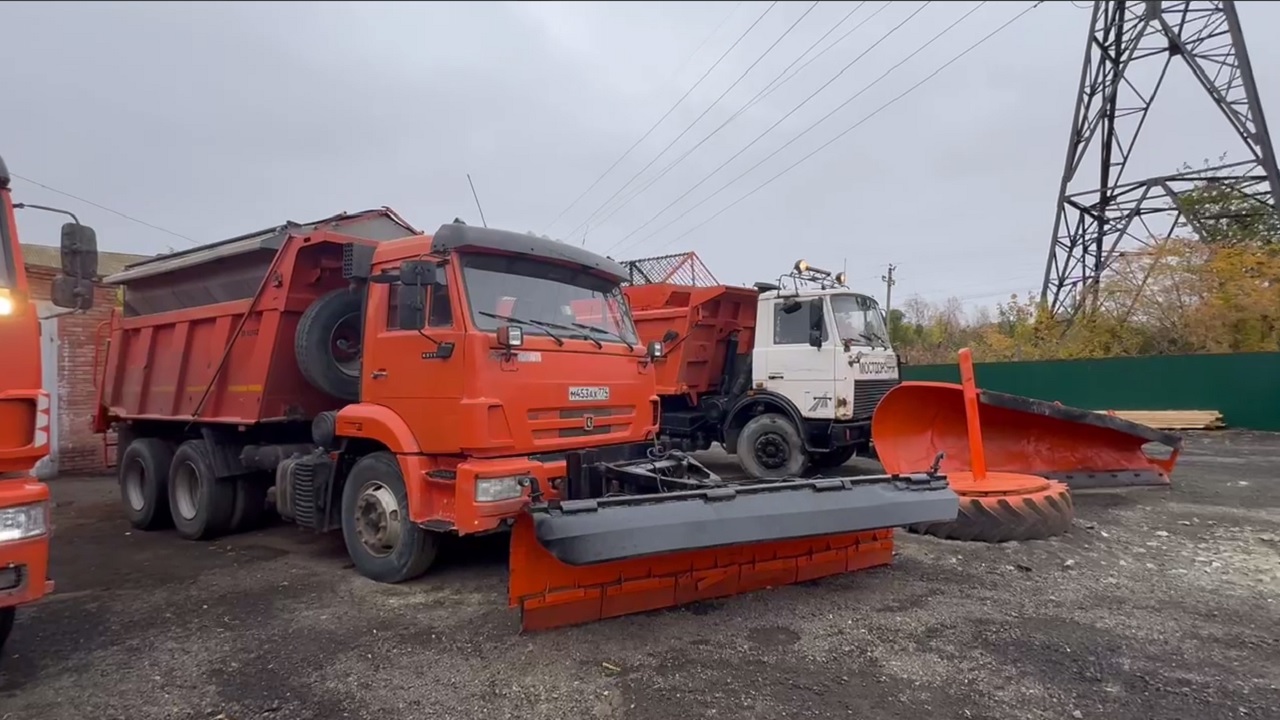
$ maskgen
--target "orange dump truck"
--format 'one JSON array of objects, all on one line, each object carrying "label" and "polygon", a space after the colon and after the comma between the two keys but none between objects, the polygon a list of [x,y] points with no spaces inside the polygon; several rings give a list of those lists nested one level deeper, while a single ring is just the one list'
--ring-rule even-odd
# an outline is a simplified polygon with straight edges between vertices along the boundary
[{"label": "orange dump truck", "polygon": [[[0,360],[0,649],[11,634],[18,606],[38,600],[54,588],[48,576],[50,531],[49,488],[32,475],[35,465],[50,453],[50,397],[42,388],[39,318],[31,295],[17,231],[15,209],[23,207],[65,213],[53,208],[16,204],[12,202],[9,171],[0,158],[0,345],[6,349]],[[75,222],[63,225],[61,255],[64,274],[55,281],[52,296],[55,306],[77,310],[88,309],[92,302],[92,280],[97,270],[96,239],[93,229]]]},{"label": "orange dump truck", "polygon": [[310,531],[340,531],[357,571],[374,580],[399,583],[427,572],[442,537],[511,530],[509,603],[521,610],[524,628],[541,629],[687,602],[889,562],[890,541],[883,528],[954,516],[958,500],[938,474],[745,485],[726,482],[689,457],[656,444],[659,409],[654,368],[663,344],[640,342],[621,288],[627,271],[608,258],[557,241],[452,222],[423,235],[386,209],[285,226],[135,264],[105,281],[122,287],[100,378],[99,430],[117,430],[122,504],[132,524],[146,530],[172,524],[184,538],[203,539],[251,528],[268,509]]}]

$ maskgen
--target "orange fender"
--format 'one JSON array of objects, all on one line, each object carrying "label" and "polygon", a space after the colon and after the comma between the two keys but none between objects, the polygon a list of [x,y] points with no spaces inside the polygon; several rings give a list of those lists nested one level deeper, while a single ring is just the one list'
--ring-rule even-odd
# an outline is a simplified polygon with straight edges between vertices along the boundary
[{"label": "orange fender", "polygon": [[379,442],[396,454],[417,454],[422,452],[415,437],[405,421],[394,411],[384,406],[370,403],[357,403],[343,407],[336,415],[336,437],[369,439]]}]

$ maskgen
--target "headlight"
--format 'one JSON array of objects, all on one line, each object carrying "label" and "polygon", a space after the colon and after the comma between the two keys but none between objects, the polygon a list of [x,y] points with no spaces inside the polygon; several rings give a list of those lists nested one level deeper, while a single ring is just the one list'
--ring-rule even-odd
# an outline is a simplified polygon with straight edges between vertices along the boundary
[{"label": "headlight", "polygon": [[521,497],[523,493],[522,476],[507,476],[509,477],[483,478],[477,479],[475,485],[475,502],[494,502],[513,499]]},{"label": "headlight", "polygon": [[12,300],[8,297],[0,296],[0,316],[8,316],[13,313],[14,307]]},{"label": "headlight", "polygon": [[0,509],[0,542],[6,542],[26,539],[44,535],[48,529],[46,514],[47,503],[38,503],[30,505]]}]

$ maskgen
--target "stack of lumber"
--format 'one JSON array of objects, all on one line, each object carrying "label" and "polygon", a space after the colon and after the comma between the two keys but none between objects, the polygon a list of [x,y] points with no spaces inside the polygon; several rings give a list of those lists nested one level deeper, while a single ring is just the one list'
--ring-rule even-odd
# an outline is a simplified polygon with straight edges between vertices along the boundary
[{"label": "stack of lumber", "polygon": [[1220,411],[1206,410],[1170,410],[1166,411],[1144,410],[1111,410],[1106,413],[1156,429],[1167,430],[1185,430],[1218,429],[1226,426]]}]

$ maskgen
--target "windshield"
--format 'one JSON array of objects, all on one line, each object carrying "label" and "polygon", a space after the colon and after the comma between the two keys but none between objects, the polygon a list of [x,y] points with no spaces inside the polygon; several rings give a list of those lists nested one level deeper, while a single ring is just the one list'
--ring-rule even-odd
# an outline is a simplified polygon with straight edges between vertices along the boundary
[{"label": "windshield", "polygon": [[475,254],[463,256],[461,261],[463,282],[468,299],[473,323],[479,330],[494,331],[501,325],[510,323],[520,325],[525,334],[587,338],[596,341],[634,345],[639,343],[620,285],[601,277],[555,264],[527,258],[496,255]]},{"label": "windshield", "polygon": [[880,307],[874,299],[863,295],[848,294],[831,296],[830,300],[838,331],[842,340],[864,345],[879,346],[889,346],[889,341]]}]

